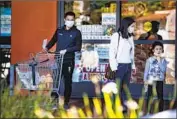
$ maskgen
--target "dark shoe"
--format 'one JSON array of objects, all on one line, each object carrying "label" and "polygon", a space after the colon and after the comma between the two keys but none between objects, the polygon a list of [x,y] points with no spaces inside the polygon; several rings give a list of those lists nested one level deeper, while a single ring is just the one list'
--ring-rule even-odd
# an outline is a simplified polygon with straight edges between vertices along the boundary
[{"label": "dark shoe", "polygon": [[126,106],[123,106],[123,112],[125,115],[128,111],[128,110]]},{"label": "dark shoe", "polygon": [[58,108],[59,107],[55,104],[54,106],[53,104],[52,110],[57,110]]},{"label": "dark shoe", "polygon": [[59,94],[56,92],[52,91],[51,93],[51,97],[55,99],[59,98]]},{"label": "dark shoe", "polygon": [[123,114],[127,114],[128,111],[127,110],[123,110]]},{"label": "dark shoe", "polygon": [[64,108],[65,110],[69,109],[69,104],[64,104]]}]

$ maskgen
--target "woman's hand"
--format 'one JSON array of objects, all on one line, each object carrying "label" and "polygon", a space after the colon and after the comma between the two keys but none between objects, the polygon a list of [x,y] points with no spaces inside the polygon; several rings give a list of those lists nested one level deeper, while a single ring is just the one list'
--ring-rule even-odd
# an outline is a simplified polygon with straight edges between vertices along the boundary
[{"label": "woman's hand", "polygon": [[132,69],[132,74],[135,75],[136,73],[136,69]]}]

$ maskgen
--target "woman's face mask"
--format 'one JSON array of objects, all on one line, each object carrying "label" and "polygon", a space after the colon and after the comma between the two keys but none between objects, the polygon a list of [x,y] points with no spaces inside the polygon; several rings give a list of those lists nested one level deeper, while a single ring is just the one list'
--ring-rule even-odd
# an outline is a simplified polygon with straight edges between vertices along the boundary
[{"label": "woman's face mask", "polygon": [[135,23],[132,23],[128,28],[128,32],[131,33],[133,33],[135,29]]}]

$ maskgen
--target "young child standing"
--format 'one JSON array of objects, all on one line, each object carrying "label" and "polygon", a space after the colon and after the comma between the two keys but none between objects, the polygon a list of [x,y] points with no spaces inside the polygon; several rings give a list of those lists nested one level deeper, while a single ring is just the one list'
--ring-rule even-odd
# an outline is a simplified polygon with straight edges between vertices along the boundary
[{"label": "young child standing", "polygon": [[159,111],[163,111],[164,102],[163,97],[163,85],[165,78],[166,71],[167,67],[167,62],[165,58],[163,57],[162,53],[164,52],[164,48],[162,43],[158,41],[156,41],[152,44],[152,48],[153,56],[149,57],[146,62],[144,76],[144,82],[147,87],[147,91],[148,95],[147,102],[146,101],[147,109],[148,109],[150,98],[151,96],[152,98],[153,90],[153,85],[155,85],[158,99],[159,101]]}]

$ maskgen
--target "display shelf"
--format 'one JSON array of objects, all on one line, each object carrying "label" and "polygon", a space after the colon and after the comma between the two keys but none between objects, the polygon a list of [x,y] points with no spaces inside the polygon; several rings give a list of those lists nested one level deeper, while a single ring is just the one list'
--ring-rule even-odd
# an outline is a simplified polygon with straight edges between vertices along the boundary
[{"label": "display shelf", "polygon": [[82,43],[86,43],[97,44],[104,44],[107,43],[105,44],[110,43],[110,39],[103,39],[105,40],[97,39],[90,39],[86,40],[82,40]]},{"label": "display shelf", "polygon": [[[110,39],[102,39],[104,40],[98,39],[89,39],[87,40],[82,40],[82,43],[86,43],[97,44],[106,44],[110,43]],[[137,44],[151,44],[156,40],[134,40],[134,43]],[[159,41],[165,44],[175,44],[175,40],[161,40]]]}]

